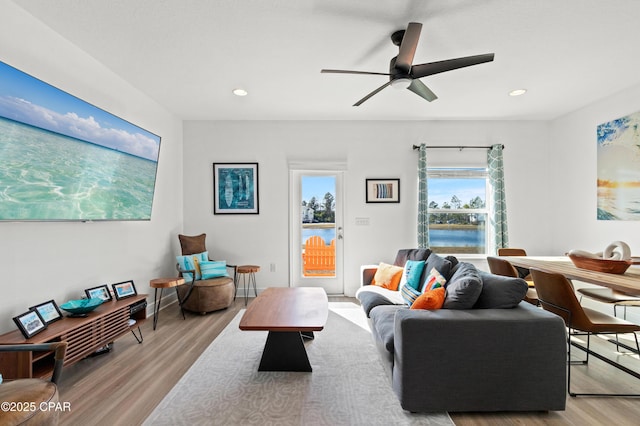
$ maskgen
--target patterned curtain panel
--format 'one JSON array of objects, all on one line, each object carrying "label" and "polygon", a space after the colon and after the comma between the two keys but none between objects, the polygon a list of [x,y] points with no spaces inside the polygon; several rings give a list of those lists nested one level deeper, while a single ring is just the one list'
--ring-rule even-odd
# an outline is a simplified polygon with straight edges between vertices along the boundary
[{"label": "patterned curtain panel", "polygon": [[417,226],[418,248],[429,248],[429,243],[428,214],[427,212],[428,204],[427,177],[427,169],[426,146],[425,144],[421,144],[419,148],[418,176],[419,180],[418,195],[418,211]]},{"label": "patterned curtain panel", "polygon": [[502,144],[494,144],[488,151],[488,158],[487,156],[489,178],[492,189],[493,209],[493,217],[490,218],[490,223],[493,229],[495,249],[504,247],[508,247],[508,231],[504,181],[503,148]]}]

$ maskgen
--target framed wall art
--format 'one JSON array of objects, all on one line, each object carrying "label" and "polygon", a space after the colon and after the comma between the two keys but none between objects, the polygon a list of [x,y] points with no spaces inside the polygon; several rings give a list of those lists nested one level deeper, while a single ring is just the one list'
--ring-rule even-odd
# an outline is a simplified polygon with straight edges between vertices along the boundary
[{"label": "framed wall art", "polygon": [[366,203],[400,203],[400,179],[366,179]]},{"label": "framed wall art", "polygon": [[85,293],[88,298],[99,298],[105,301],[111,301],[112,297],[109,289],[107,285],[101,285],[93,288],[85,289]]},{"label": "framed wall art", "polygon": [[259,214],[258,184],[258,163],[213,163],[213,182],[214,214]]},{"label": "framed wall art", "polygon": [[38,312],[37,310],[31,310],[13,318],[14,321],[24,336],[24,337],[28,339],[40,332],[44,330],[47,326],[44,320]]},{"label": "framed wall art", "polygon": [[48,301],[31,307],[28,309],[37,311],[46,324],[48,324],[63,318],[62,313],[57,305],[53,299]]},{"label": "framed wall art", "polygon": [[135,296],[137,293],[135,286],[132,280],[127,281],[113,284],[112,285],[113,291],[116,298],[118,300],[124,299],[130,297]]},{"label": "framed wall art", "polygon": [[640,198],[640,173],[637,160],[640,155],[640,135],[638,131],[640,124],[640,111],[597,125],[597,220],[640,221],[640,212],[638,205]]}]

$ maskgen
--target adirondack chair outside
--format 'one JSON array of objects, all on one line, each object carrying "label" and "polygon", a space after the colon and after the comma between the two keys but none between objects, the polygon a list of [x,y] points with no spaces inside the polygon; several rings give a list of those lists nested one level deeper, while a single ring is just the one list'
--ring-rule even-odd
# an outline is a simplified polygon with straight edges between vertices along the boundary
[{"label": "adirondack chair outside", "polygon": [[304,245],[304,250],[302,254],[303,262],[303,276],[335,276],[335,239],[332,240],[330,245],[327,245],[322,237],[318,236],[312,236],[307,239]]}]

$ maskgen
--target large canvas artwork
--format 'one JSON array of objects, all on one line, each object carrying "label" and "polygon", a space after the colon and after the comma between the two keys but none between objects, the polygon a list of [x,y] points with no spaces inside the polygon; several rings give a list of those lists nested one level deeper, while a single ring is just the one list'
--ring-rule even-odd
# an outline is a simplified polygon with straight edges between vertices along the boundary
[{"label": "large canvas artwork", "polygon": [[640,220],[640,111],[599,125],[597,126],[597,216],[598,220]]},{"label": "large canvas artwork", "polygon": [[150,220],[156,180],[160,143],[160,137],[91,104],[8,65],[0,61],[0,221],[87,221],[118,220]]}]

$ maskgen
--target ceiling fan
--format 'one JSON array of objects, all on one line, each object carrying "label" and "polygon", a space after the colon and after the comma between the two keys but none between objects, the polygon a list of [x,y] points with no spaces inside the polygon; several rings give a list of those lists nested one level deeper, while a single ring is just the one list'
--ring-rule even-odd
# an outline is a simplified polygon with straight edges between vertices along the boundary
[{"label": "ceiling fan", "polygon": [[371,75],[382,75],[389,76],[389,81],[368,94],[352,106],[358,106],[390,85],[407,89],[430,102],[438,98],[419,78],[492,61],[494,60],[494,53],[470,56],[416,65],[412,64],[422,27],[421,23],[410,22],[405,30],[400,30],[393,33],[391,39],[395,46],[399,46],[399,54],[390,60],[389,73],[326,69],[322,69],[320,73],[358,74]]}]

